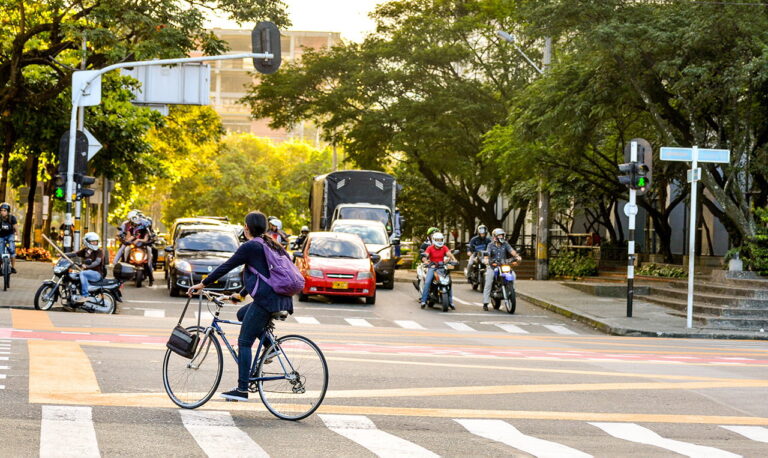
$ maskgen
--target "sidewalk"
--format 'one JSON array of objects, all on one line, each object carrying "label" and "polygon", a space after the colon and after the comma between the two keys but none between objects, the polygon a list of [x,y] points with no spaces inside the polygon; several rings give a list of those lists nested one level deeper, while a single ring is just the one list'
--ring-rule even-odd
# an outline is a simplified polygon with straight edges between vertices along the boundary
[{"label": "sidewalk", "polygon": [[642,300],[642,296],[634,296],[632,319],[626,316],[626,298],[597,297],[566,286],[557,281],[518,280],[516,284],[516,291],[519,298],[545,309],[584,323],[608,334],[634,336],[695,338],[768,340],[768,332],[732,330],[722,330],[698,327],[695,321],[691,329],[686,327],[686,318],[669,314],[670,309],[659,305],[651,304]]}]

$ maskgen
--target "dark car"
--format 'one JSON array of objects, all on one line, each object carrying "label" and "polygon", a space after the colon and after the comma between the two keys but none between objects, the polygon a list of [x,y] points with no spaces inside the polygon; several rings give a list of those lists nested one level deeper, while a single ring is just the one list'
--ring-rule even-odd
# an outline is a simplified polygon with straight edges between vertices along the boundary
[{"label": "dark car", "polygon": [[[167,284],[171,296],[177,297],[190,286],[200,282],[225,261],[238,249],[239,242],[233,230],[228,226],[195,225],[182,228],[178,233],[174,245],[166,247],[165,251],[174,254],[169,264]],[[242,266],[235,269],[211,285],[206,289],[227,293],[239,291],[242,287]]]}]

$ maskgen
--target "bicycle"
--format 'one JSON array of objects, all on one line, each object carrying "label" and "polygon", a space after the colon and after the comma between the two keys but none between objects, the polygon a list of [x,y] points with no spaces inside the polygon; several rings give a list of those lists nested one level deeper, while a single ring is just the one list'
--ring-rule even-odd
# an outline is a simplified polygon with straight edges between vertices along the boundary
[{"label": "bicycle", "polygon": [[[256,350],[250,373],[249,392],[254,393],[258,391],[261,401],[271,413],[281,419],[290,420],[300,420],[307,417],[317,410],[326,395],[328,380],[328,367],[322,352],[314,342],[300,335],[288,335],[276,338],[274,334],[274,319],[284,321],[288,312],[275,312],[272,316]],[[216,307],[211,324],[207,327],[191,326],[185,329],[198,337],[195,351],[191,359],[187,359],[168,349],[163,362],[163,381],[166,392],[174,403],[182,408],[193,409],[201,406],[212,398],[221,380],[223,369],[223,359],[221,345],[216,335],[222,339],[236,363],[239,357],[228,341],[219,323],[242,325],[243,322],[219,319],[219,315],[227,296],[201,289],[200,293],[208,299],[208,310],[212,302]],[[269,350],[261,352],[263,346]],[[199,386],[194,383],[201,379]]]},{"label": "bicycle", "polygon": [[10,287],[11,267],[11,257],[10,244],[11,242],[7,240],[3,240],[2,245],[2,267],[3,287],[3,291],[5,291]]}]

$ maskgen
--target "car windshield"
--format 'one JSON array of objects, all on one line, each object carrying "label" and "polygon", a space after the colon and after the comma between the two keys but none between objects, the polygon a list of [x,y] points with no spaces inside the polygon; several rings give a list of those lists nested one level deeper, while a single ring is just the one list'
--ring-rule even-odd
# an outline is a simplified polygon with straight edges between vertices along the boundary
[{"label": "car windshield", "polygon": [[233,234],[220,231],[198,231],[196,232],[184,232],[180,233],[175,247],[177,250],[198,251],[233,252],[237,250],[238,244]]},{"label": "car windshield", "polygon": [[366,258],[368,254],[362,245],[349,240],[321,237],[323,238],[316,238],[311,240],[309,248],[309,256],[336,258],[350,258],[359,259]]},{"label": "car windshield", "polygon": [[342,207],[339,212],[339,219],[356,219],[378,221],[385,225],[388,225],[390,220],[390,213],[388,209],[380,208],[345,207]]},{"label": "car windshield", "polygon": [[335,226],[333,230],[336,232],[350,233],[359,235],[365,244],[382,245],[387,245],[388,243],[386,234],[381,227],[377,228],[373,227],[356,225],[347,225],[342,224]]}]

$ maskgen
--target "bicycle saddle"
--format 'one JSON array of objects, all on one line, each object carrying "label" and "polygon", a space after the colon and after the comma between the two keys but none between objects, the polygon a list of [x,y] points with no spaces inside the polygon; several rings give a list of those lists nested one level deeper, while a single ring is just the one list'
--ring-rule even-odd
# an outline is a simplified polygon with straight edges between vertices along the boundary
[{"label": "bicycle saddle", "polygon": [[285,321],[288,316],[289,315],[287,311],[278,311],[280,312],[275,312],[271,314],[271,319],[276,319],[281,321]]}]

